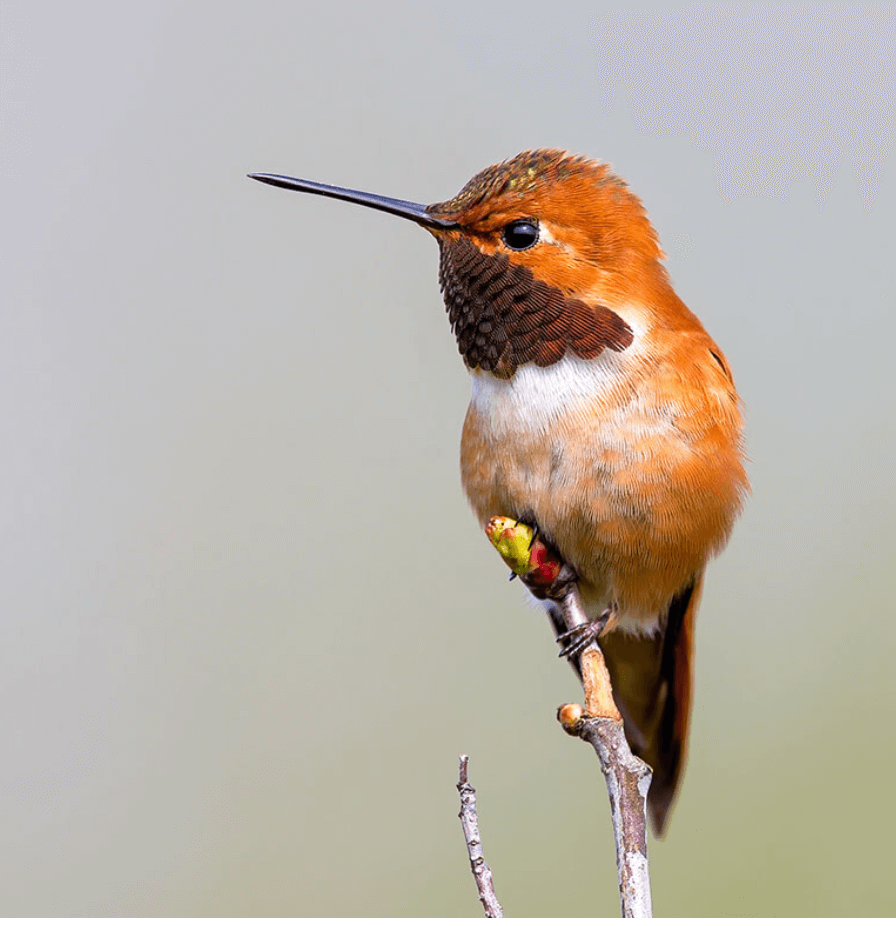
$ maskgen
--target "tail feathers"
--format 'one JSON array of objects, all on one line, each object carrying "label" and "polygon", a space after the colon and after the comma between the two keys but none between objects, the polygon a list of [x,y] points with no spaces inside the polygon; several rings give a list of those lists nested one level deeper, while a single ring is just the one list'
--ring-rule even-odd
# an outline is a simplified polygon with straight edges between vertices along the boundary
[{"label": "tail feathers", "polygon": [[692,696],[693,652],[695,617],[702,587],[702,573],[675,597],[671,603],[660,633],[650,638],[633,636],[614,631],[601,638],[600,645],[609,667],[615,699],[624,719],[627,738],[633,751],[653,768],[653,777],[648,797],[648,809],[654,834],[662,839],[674,802],[685,763]]}]

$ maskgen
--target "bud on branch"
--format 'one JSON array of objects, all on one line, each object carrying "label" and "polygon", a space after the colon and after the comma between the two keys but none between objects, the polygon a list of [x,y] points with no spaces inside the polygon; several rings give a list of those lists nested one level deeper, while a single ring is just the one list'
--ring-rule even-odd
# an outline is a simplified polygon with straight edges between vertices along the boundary
[{"label": "bud on branch", "polygon": [[533,527],[511,518],[496,516],[489,521],[485,529],[486,534],[504,561],[515,575],[525,576],[527,586],[534,588],[550,588],[557,579],[564,564],[556,552],[537,536]]}]

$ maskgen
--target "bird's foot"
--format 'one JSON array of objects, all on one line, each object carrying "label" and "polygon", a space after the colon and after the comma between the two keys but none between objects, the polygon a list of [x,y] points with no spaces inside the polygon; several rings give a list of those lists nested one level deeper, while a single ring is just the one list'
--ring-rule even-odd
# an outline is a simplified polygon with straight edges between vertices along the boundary
[{"label": "bird's foot", "polygon": [[596,619],[576,626],[558,635],[556,639],[561,648],[559,657],[571,659],[579,656],[591,643],[596,642],[599,637],[616,617],[616,605],[611,605]]}]

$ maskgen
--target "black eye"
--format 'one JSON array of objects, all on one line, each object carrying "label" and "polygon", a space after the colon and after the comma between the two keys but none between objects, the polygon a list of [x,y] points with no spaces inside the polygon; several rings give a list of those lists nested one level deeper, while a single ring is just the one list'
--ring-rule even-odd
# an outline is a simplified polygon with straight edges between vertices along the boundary
[{"label": "black eye", "polygon": [[505,226],[502,235],[503,242],[510,248],[518,251],[527,249],[537,243],[539,235],[538,222],[532,218],[514,221]]}]

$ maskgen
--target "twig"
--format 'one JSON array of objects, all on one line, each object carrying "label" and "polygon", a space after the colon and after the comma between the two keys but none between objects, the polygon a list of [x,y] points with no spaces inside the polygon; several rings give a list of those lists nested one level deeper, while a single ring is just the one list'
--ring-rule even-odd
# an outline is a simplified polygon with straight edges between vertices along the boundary
[{"label": "twig", "polygon": [[482,854],[476,805],[475,789],[468,783],[467,772],[469,759],[468,755],[461,755],[459,777],[457,788],[460,795],[461,809],[459,814],[470,859],[471,868],[487,918],[503,918],[503,911],[495,893],[491,871]]},{"label": "twig", "polygon": [[[613,697],[610,675],[600,649],[592,637],[581,652],[574,650],[570,660],[579,662],[585,691],[585,708],[577,704],[565,704],[558,711],[558,718],[566,731],[590,743],[597,753],[608,789],[617,854],[617,868],[623,918],[646,918],[652,916],[646,834],[646,800],[652,777],[651,768],[632,753],[625,735],[623,721]],[[575,573],[531,526],[511,518],[496,516],[487,525],[486,534],[504,560],[537,597],[551,602],[550,613],[557,632],[574,630],[590,623],[582,605]]]},{"label": "twig", "polygon": [[[566,731],[590,743],[597,753],[608,789],[616,847],[618,878],[623,918],[648,918],[652,916],[646,829],[646,800],[652,777],[651,768],[632,753],[625,735],[621,716],[613,699],[609,673],[602,652],[593,641],[580,655],[585,697],[585,710],[574,704],[563,705],[558,711],[558,718]],[[585,618],[577,586],[573,586],[558,603],[569,629],[582,623]]]}]

